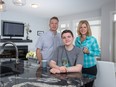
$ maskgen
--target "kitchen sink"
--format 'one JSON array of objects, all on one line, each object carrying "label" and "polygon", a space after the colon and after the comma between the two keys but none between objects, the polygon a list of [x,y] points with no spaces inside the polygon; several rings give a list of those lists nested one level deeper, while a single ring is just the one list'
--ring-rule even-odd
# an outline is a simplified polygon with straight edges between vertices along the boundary
[{"label": "kitchen sink", "polygon": [[0,68],[0,75],[1,77],[6,76],[18,74],[20,74],[24,72],[24,61],[22,60],[20,60],[18,64],[17,64],[15,60],[11,60],[9,61],[5,61],[1,63]]}]

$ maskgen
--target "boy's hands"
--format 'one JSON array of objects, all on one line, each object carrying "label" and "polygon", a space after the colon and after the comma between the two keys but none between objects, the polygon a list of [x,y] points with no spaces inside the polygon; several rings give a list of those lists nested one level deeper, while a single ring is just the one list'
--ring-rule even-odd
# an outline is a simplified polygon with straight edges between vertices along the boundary
[{"label": "boy's hands", "polygon": [[62,66],[58,68],[53,68],[49,71],[54,74],[59,73],[67,73],[67,68],[64,66]]}]

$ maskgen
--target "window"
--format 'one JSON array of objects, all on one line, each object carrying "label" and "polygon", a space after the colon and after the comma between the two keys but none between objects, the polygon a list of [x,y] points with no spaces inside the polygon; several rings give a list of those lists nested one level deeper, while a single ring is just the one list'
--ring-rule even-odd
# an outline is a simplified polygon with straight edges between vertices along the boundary
[{"label": "window", "polygon": [[116,12],[114,15],[114,21],[116,21]]},{"label": "window", "polygon": [[91,20],[90,25],[92,33],[92,35],[96,38],[100,48],[101,48],[101,22],[97,23],[97,20],[96,23],[92,24],[91,25],[91,21],[92,23],[96,21],[94,21],[92,22]]},{"label": "window", "polygon": [[66,24],[65,22],[64,24],[60,24],[60,29],[58,29],[58,32],[62,32],[64,30],[69,29],[69,24],[68,23]]}]

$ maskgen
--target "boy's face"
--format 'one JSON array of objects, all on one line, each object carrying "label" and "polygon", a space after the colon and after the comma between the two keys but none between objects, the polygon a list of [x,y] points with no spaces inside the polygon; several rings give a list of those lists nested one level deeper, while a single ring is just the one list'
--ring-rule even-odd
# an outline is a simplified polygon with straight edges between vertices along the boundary
[{"label": "boy's face", "polygon": [[68,46],[73,44],[74,37],[71,37],[73,36],[69,33],[64,33],[62,36],[62,40],[65,45]]}]

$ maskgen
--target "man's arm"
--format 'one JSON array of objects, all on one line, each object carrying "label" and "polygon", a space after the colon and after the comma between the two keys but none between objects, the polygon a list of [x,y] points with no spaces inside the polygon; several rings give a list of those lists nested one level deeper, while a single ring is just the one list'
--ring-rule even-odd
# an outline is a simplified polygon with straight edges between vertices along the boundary
[{"label": "man's arm", "polygon": [[38,59],[38,60],[40,64],[42,60],[42,56],[41,51],[38,47],[36,50],[36,55]]}]

